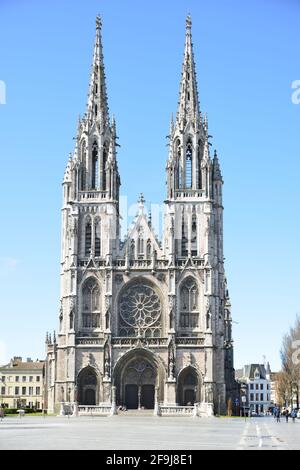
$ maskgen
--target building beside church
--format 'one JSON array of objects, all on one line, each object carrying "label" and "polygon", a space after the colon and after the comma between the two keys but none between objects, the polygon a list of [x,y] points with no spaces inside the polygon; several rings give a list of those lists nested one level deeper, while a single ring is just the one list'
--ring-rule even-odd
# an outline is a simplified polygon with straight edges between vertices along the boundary
[{"label": "building beside church", "polygon": [[268,412],[277,403],[274,401],[274,394],[272,394],[272,375],[269,362],[265,364],[253,364],[245,365],[244,368],[236,371],[236,378],[244,390],[245,394],[247,400],[245,404],[251,413],[251,411],[257,414],[263,414]]},{"label": "building beside church", "polygon": [[117,135],[115,119],[109,115],[101,36],[101,19],[96,17],[96,34],[86,113],[79,121],[74,152],[68,161],[63,182],[61,269],[61,300],[58,332],[54,338],[46,335],[46,400],[49,412],[58,411],[62,403],[103,407],[112,405],[151,409],[158,403],[163,407],[188,406],[198,402],[201,412],[226,411],[227,403],[237,391],[234,376],[231,308],[224,270],[223,233],[222,177],[217,152],[211,157],[207,116],[202,115],[199,105],[191,30],[191,19],[187,16],[184,55],[178,108],[175,120],[171,122],[169,136],[169,152],[166,168],[167,192],[165,206],[163,239],[159,242],[145,213],[143,196],[139,200],[139,212],[133,226],[124,241],[120,239],[120,216],[119,209],[120,179],[117,160]]},{"label": "building beside church", "polygon": [[0,367],[0,407],[5,408],[29,408],[38,410],[43,409],[44,386],[44,382],[43,378],[45,361],[34,361],[28,358],[24,362],[21,357],[13,357],[9,363]]}]

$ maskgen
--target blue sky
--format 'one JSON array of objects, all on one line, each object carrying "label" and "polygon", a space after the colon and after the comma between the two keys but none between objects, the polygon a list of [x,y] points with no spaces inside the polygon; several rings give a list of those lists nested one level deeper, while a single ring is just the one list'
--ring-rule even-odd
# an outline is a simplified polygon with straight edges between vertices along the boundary
[{"label": "blue sky", "polygon": [[169,127],[170,113],[176,111],[184,43],[185,16],[191,12],[193,23],[193,36],[201,109],[208,114],[213,146],[218,149],[224,178],[224,222],[226,269],[233,307],[236,366],[261,361],[265,354],[275,370],[280,365],[279,352],[282,336],[300,311],[299,241],[300,237],[299,134],[300,106],[292,103],[292,81],[300,79],[299,60],[299,22],[300,4],[295,0],[210,1],[188,0],[141,1],[127,0],[102,1],[36,0],[0,0],[0,80],[6,84],[6,104],[0,104],[1,212],[0,248],[0,286],[1,296],[0,363],[15,355],[43,357],[45,332],[56,328],[58,323],[61,183],[68,154],[73,148],[77,117],[85,108],[94,37],[95,16],[99,12],[103,18],[103,41],[110,110],[115,114],[120,144],[119,163],[122,180],[121,192],[133,204],[142,190],[148,202],[161,203],[165,196],[166,137]]}]

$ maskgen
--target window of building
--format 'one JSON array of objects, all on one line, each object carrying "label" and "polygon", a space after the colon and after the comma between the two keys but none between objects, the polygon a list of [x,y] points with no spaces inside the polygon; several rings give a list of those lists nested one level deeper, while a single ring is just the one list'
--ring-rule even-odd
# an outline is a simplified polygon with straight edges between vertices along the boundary
[{"label": "window of building", "polygon": [[140,237],[139,235],[138,242],[138,253],[139,255],[143,255],[144,253],[144,240],[141,235]]},{"label": "window of building", "polygon": [[192,188],[192,143],[190,140],[187,144],[186,155],[186,163],[185,170],[186,182],[185,187],[188,188]]},{"label": "window of building", "polygon": [[36,381],[39,382],[40,382],[40,376],[36,376]]},{"label": "window of building", "polygon": [[2,376],[1,379],[2,382],[5,382],[5,376]]},{"label": "window of building", "polygon": [[1,387],[1,395],[5,395],[5,387]]},{"label": "window of building", "polygon": [[83,192],[86,188],[86,171],[87,166],[86,155],[86,150],[85,141],[82,142],[81,151],[81,159],[82,163],[81,172],[81,190],[83,190]]},{"label": "window of building", "polygon": [[15,378],[15,382],[19,382],[19,376],[16,376]]},{"label": "window of building", "polygon": [[256,401],[259,401],[259,395],[260,394],[256,393]]},{"label": "window of building", "polygon": [[101,227],[100,220],[96,218],[95,223],[94,229],[95,233],[95,256],[98,257],[101,255]]},{"label": "window of building", "polygon": [[29,376],[29,382],[33,382],[33,376]]},{"label": "window of building", "polygon": [[94,142],[92,150],[92,189],[98,189],[99,167],[98,162],[98,147],[96,142]]},{"label": "window of building", "polygon": [[260,390],[263,390],[264,388],[264,386],[261,382],[260,386]]},{"label": "window of building", "polygon": [[262,392],[260,395],[260,401],[264,401],[264,395]]},{"label": "window of building", "polygon": [[254,385],[252,382],[250,385],[250,389],[253,390],[254,390]]},{"label": "window of building", "polygon": [[8,395],[12,395],[12,387],[8,387]]},{"label": "window of building", "polygon": [[19,387],[15,387],[15,395],[19,395]]},{"label": "window of building", "polygon": [[198,327],[199,314],[198,295],[198,289],[195,280],[192,278],[188,278],[184,283],[181,289],[180,296],[180,327],[185,328],[194,328]]},{"label": "window of building", "polygon": [[151,241],[152,240],[148,239],[147,244],[147,248],[146,255],[149,260],[151,257],[151,249],[152,249],[151,245]]},{"label": "window of building", "polygon": [[252,401],[253,403],[254,399],[254,395],[252,392],[250,395],[250,401]]},{"label": "window of building", "polygon": [[40,387],[36,387],[36,395],[40,395]]},{"label": "window of building", "polygon": [[103,150],[102,172],[102,189],[105,190],[106,190],[106,170],[107,156],[108,154],[107,149],[107,145],[105,142]]},{"label": "window of building", "polygon": [[23,376],[22,378],[22,382],[26,382],[26,376]]},{"label": "window of building", "polygon": [[22,395],[26,395],[26,387],[22,387]]},{"label": "window of building", "polygon": [[33,394],[33,387],[29,387],[29,395],[32,396]]},{"label": "window of building", "polygon": [[259,384],[256,384],[256,390],[259,390]]},{"label": "window of building", "polygon": [[92,228],[91,223],[92,222],[88,221],[85,227],[85,256],[90,256],[92,243]]},{"label": "window of building", "polygon": [[191,255],[193,256],[197,256],[197,220],[196,213],[194,213],[192,217],[191,237]]},{"label": "window of building", "polygon": [[83,304],[82,323],[84,328],[96,328],[100,326],[100,291],[96,280],[92,279],[88,279],[85,283],[83,289]]}]

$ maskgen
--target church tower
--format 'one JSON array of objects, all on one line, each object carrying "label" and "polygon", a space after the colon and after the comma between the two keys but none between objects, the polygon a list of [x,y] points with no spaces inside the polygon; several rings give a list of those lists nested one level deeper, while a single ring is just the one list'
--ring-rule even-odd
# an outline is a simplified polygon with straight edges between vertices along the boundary
[{"label": "church tower", "polygon": [[[175,123],[171,118],[169,141],[169,155],[167,163],[167,197],[165,204],[164,250],[174,271],[175,284],[170,283],[170,296],[174,295],[180,307],[175,334],[184,337],[200,337],[204,338],[205,363],[203,381],[206,397],[205,401],[210,402],[209,396],[219,397],[224,407],[229,390],[234,387],[231,327],[231,316],[224,272],[223,239],[223,216],[222,193],[223,182],[217,152],[211,158],[211,147],[207,115],[203,116],[200,110],[191,29],[191,19],[189,15],[186,20],[186,34],[178,106]],[[198,305],[196,313],[191,307],[194,301],[188,291],[196,285],[190,279],[197,279]],[[226,380],[229,374],[231,384]],[[230,368],[231,372],[226,371],[226,367]],[[183,281],[183,287],[178,289]]]},{"label": "church tower", "polygon": [[231,309],[224,270],[223,233],[222,177],[217,152],[211,156],[208,120],[200,111],[191,31],[191,18],[187,16],[184,54],[178,108],[175,121],[171,119],[167,168],[167,195],[165,206],[163,241],[158,240],[146,211],[143,194],[139,198],[137,215],[125,239],[119,240],[119,195],[120,181],[117,162],[116,123],[109,117],[101,38],[101,19],[96,17],[96,35],[86,114],[79,119],[75,149],[68,162],[63,183],[61,282],[61,303],[59,315],[59,332],[53,338],[47,334],[46,397],[49,410],[85,414],[91,409],[97,414],[115,413],[118,405],[136,409],[153,409],[156,414],[194,413],[208,416],[219,410],[223,413],[235,393]]}]

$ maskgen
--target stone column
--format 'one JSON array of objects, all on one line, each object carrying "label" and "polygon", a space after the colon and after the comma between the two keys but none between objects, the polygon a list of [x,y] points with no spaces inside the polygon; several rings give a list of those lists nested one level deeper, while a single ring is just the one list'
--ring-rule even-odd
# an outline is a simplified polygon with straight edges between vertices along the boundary
[{"label": "stone column", "polygon": [[112,386],[112,390],[111,395],[112,399],[111,400],[111,409],[110,416],[115,415],[117,414],[116,397],[116,386]]},{"label": "stone column", "polygon": [[160,407],[158,401],[158,387],[155,387],[155,399],[154,412],[154,416],[161,416],[161,412]]}]

